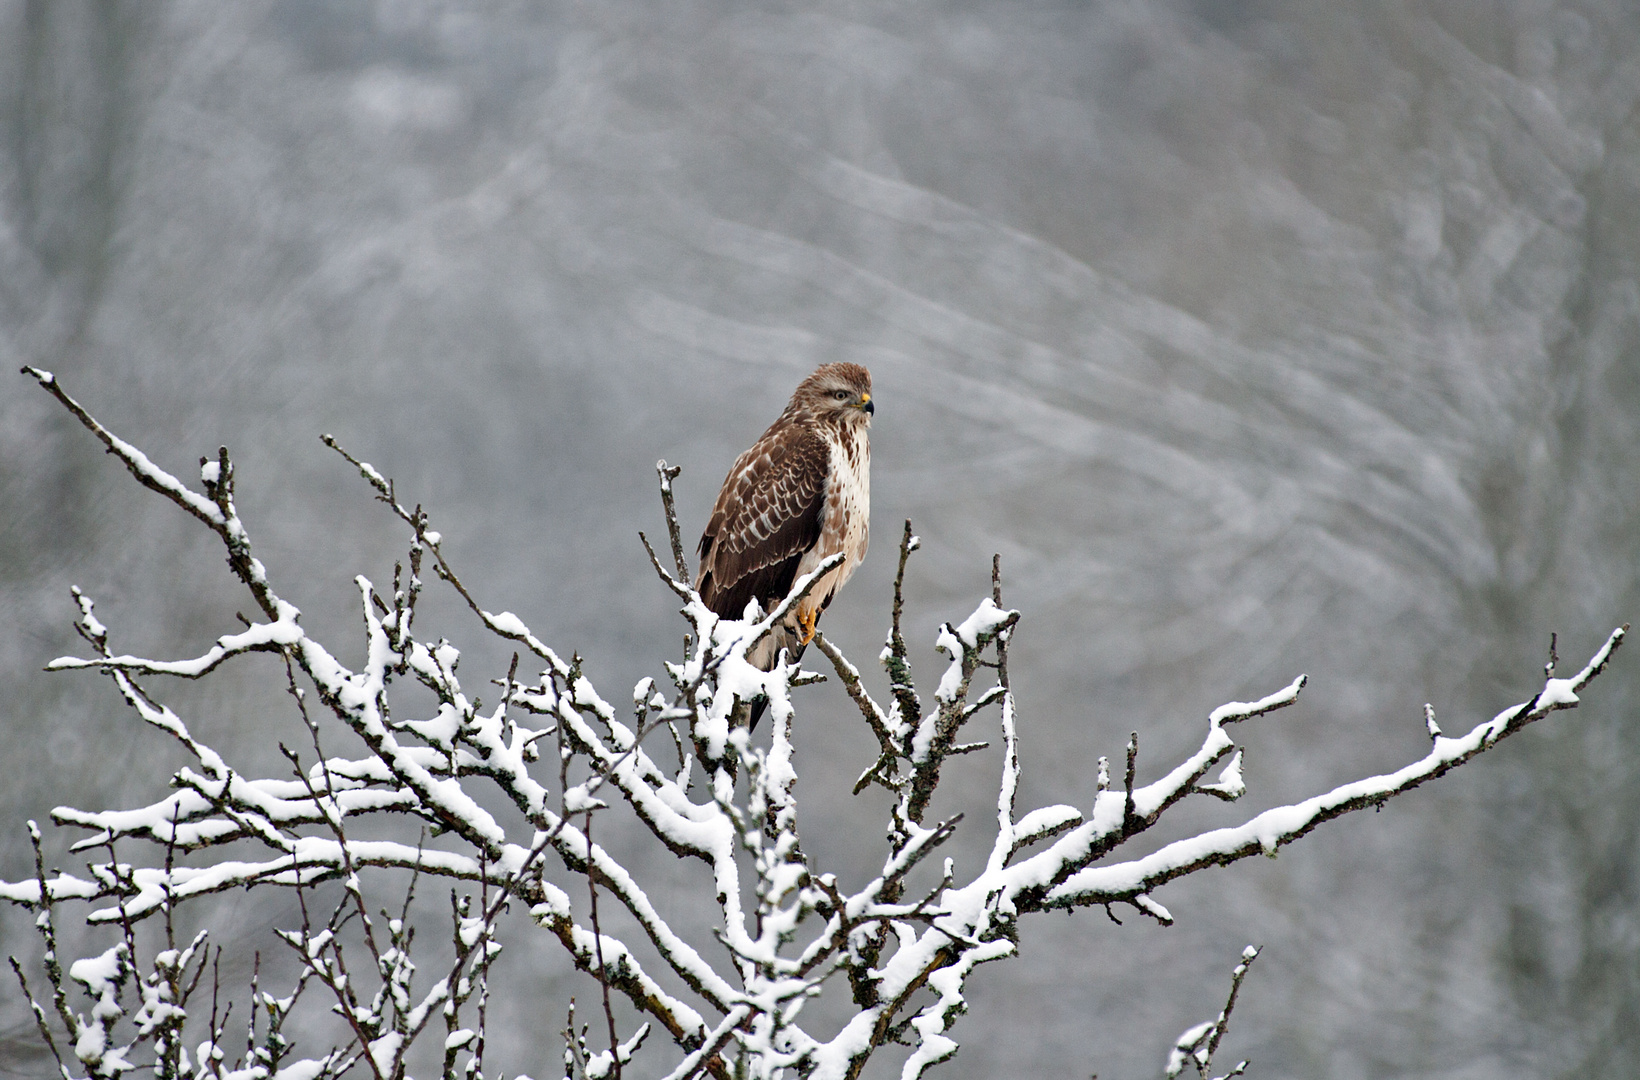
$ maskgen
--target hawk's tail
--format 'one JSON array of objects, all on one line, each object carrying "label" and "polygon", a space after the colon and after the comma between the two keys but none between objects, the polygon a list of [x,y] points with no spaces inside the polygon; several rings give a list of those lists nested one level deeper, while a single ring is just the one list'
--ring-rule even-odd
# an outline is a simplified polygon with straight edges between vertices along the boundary
[{"label": "hawk's tail", "polygon": [[[749,731],[755,732],[758,722],[767,710],[769,703],[767,696],[759,694],[752,699],[749,726]],[[800,661],[807,645],[799,644],[790,647],[790,663],[796,663]]]}]

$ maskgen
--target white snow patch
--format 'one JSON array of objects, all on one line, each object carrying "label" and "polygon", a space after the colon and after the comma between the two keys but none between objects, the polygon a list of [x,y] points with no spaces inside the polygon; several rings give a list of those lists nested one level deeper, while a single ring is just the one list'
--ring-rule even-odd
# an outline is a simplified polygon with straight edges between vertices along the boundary
[{"label": "white snow patch", "polygon": [[1168,909],[1156,902],[1148,894],[1142,893],[1133,898],[1136,906],[1165,925],[1171,925],[1174,920]]},{"label": "white snow patch", "polygon": [[1275,708],[1288,704],[1295,700],[1307,681],[1307,675],[1302,674],[1286,687],[1254,702],[1231,702],[1220,706],[1212,711],[1209,718],[1212,725],[1216,727],[1225,722],[1232,722],[1270,711]]},{"label": "white snow patch", "polygon": [[1547,709],[1559,706],[1576,705],[1580,700],[1575,691],[1575,682],[1567,679],[1548,679],[1537,703],[1540,709]]},{"label": "white snow patch", "polygon": [[69,972],[70,978],[84,985],[89,993],[98,996],[113,994],[121,969],[125,946],[121,943],[95,957],[83,958],[72,963]]},{"label": "white snow patch", "polygon": [[564,808],[566,814],[574,814],[607,807],[606,803],[593,796],[588,788],[596,783],[601,783],[601,777],[594,781],[589,781],[566,790],[564,794]]},{"label": "white snow patch", "polygon": [[1206,792],[1216,792],[1233,799],[1239,798],[1246,790],[1241,767],[1242,761],[1242,751],[1237,749],[1215,783],[1199,785],[1199,790]]},{"label": "white snow patch", "polygon": [[948,624],[942,624],[936,642],[936,648],[951,657],[951,661],[934,694],[939,701],[952,702],[956,700],[960,691],[962,680],[962,659],[963,653],[960,641],[953,633]]},{"label": "white snow patch", "polygon": [[990,597],[983,599],[978,608],[961,624],[956,628],[956,634],[967,647],[971,649],[976,647],[981,636],[993,633],[1017,613],[997,607]]},{"label": "white snow patch", "polygon": [[508,610],[498,614],[484,613],[484,618],[498,631],[506,635],[521,638],[530,636],[529,630],[525,623],[516,615]]},{"label": "white snow patch", "polygon": [[1192,1027],[1180,1035],[1170,1053],[1165,1072],[1165,1080],[1175,1080],[1196,1057],[1196,1052],[1204,1040],[1217,1024],[1213,1021],[1206,1021]]}]

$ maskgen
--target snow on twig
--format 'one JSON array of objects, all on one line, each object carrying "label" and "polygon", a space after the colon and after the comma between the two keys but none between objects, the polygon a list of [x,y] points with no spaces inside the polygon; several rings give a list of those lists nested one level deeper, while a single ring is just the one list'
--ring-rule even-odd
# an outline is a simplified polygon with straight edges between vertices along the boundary
[{"label": "snow on twig", "polygon": [[[1261,950],[1249,944],[1243,951],[1239,962],[1232,974],[1231,988],[1225,1004],[1216,1019],[1195,1025],[1181,1034],[1170,1052],[1164,1071],[1165,1080],[1176,1080],[1188,1066],[1194,1068],[1201,1080],[1207,1080],[1212,1068],[1213,1059],[1226,1032],[1244,979]],[[1250,1062],[1243,1060],[1233,1069],[1218,1080],[1229,1080],[1244,1073]]]}]

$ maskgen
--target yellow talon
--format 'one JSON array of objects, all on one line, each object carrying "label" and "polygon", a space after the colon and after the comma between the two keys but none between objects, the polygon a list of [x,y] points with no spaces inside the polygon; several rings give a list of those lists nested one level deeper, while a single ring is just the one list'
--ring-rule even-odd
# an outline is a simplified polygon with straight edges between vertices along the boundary
[{"label": "yellow talon", "polygon": [[815,634],[819,612],[819,608],[813,608],[799,615],[799,623],[802,633],[799,644],[804,647],[811,642]]}]

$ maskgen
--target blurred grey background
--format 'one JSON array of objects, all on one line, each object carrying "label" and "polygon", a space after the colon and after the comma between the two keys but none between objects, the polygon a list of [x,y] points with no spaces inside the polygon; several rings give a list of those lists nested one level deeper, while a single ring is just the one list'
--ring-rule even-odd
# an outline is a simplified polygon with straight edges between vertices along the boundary
[{"label": "blurred grey background", "polygon": [[[335,2],[129,4],[0,0],[0,362],[45,366],[109,425],[181,475],[224,442],[238,460],[241,507],[278,585],[346,658],[358,656],[355,573],[387,582],[404,538],[318,434],[329,431],[430,509],[450,555],[489,608],[515,610],[560,652],[579,651],[610,700],[677,652],[683,629],[635,539],[661,531],[653,461],[681,464],[680,506],[692,541],[724,471],[816,363],[850,358],[873,369],[876,547],[825,626],[864,668],[881,647],[899,523],[916,523],[908,628],[928,677],[934,625],[971,610],[1000,551],[1008,602],[1024,611],[1013,653],[1029,803],[1090,802],[1095,760],[1141,732],[1141,781],[1198,745],[1211,707],[1312,676],[1298,707],[1246,725],[1248,799],[1180,809],[1177,828],[1219,825],[1422,755],[1424,701],[1453,732],[1531,694],[1555,630],[1570,666],[1639,610],[1640,12],[1620,0],[1111,3]],[[1162,889],[1175,928],[1090,913],[1026,924],[1019,959],[977,972],[950,1077],[1154,1077],[1174,1035],[1218,1010],[1240,947],[1264,944],[1224,1051],[1263,1078],[1619,1076],[1640,1054],[1640,730],[1633,717],[1640,660],[1625,651],[1578,711],[1559,714],[1436,784],[1281,852]],[[121,649],[195,654],[245,607],[208,535],[137,485],[33,382],[12,374],[0,399],[1,878],[30,874],[23,818],[158,798],[180,757],[92,675],[43,675],[46,660],[76,650],[68,585],[88,590]],[[854,880],[868,874],[884,800],[846,793],[874,746],[834,684],[804,692],[798,733],[807,847]],[[245,663],[208,685],[156,688],[247,768],[279,768],[273,739],[302,740],[271,664]],[[551,1074],[564,999],[591,992],[547,942],[509,947],[492,1067]],[[954,768],[940,812],[970,809],[958,865],[982,859],[995,753]],[[18,994],[3,994],[0,1064],[23,1076],[42,1070]],[[663,903],[687,907],[700,873],[651,856],[637,868]],[[477,629],[449,604],[437,629],[466,644]],[[35,948],[15,912],[3,923],[5,952]],[[472,655],[463,672],[476,691],[504,669]]]}]

